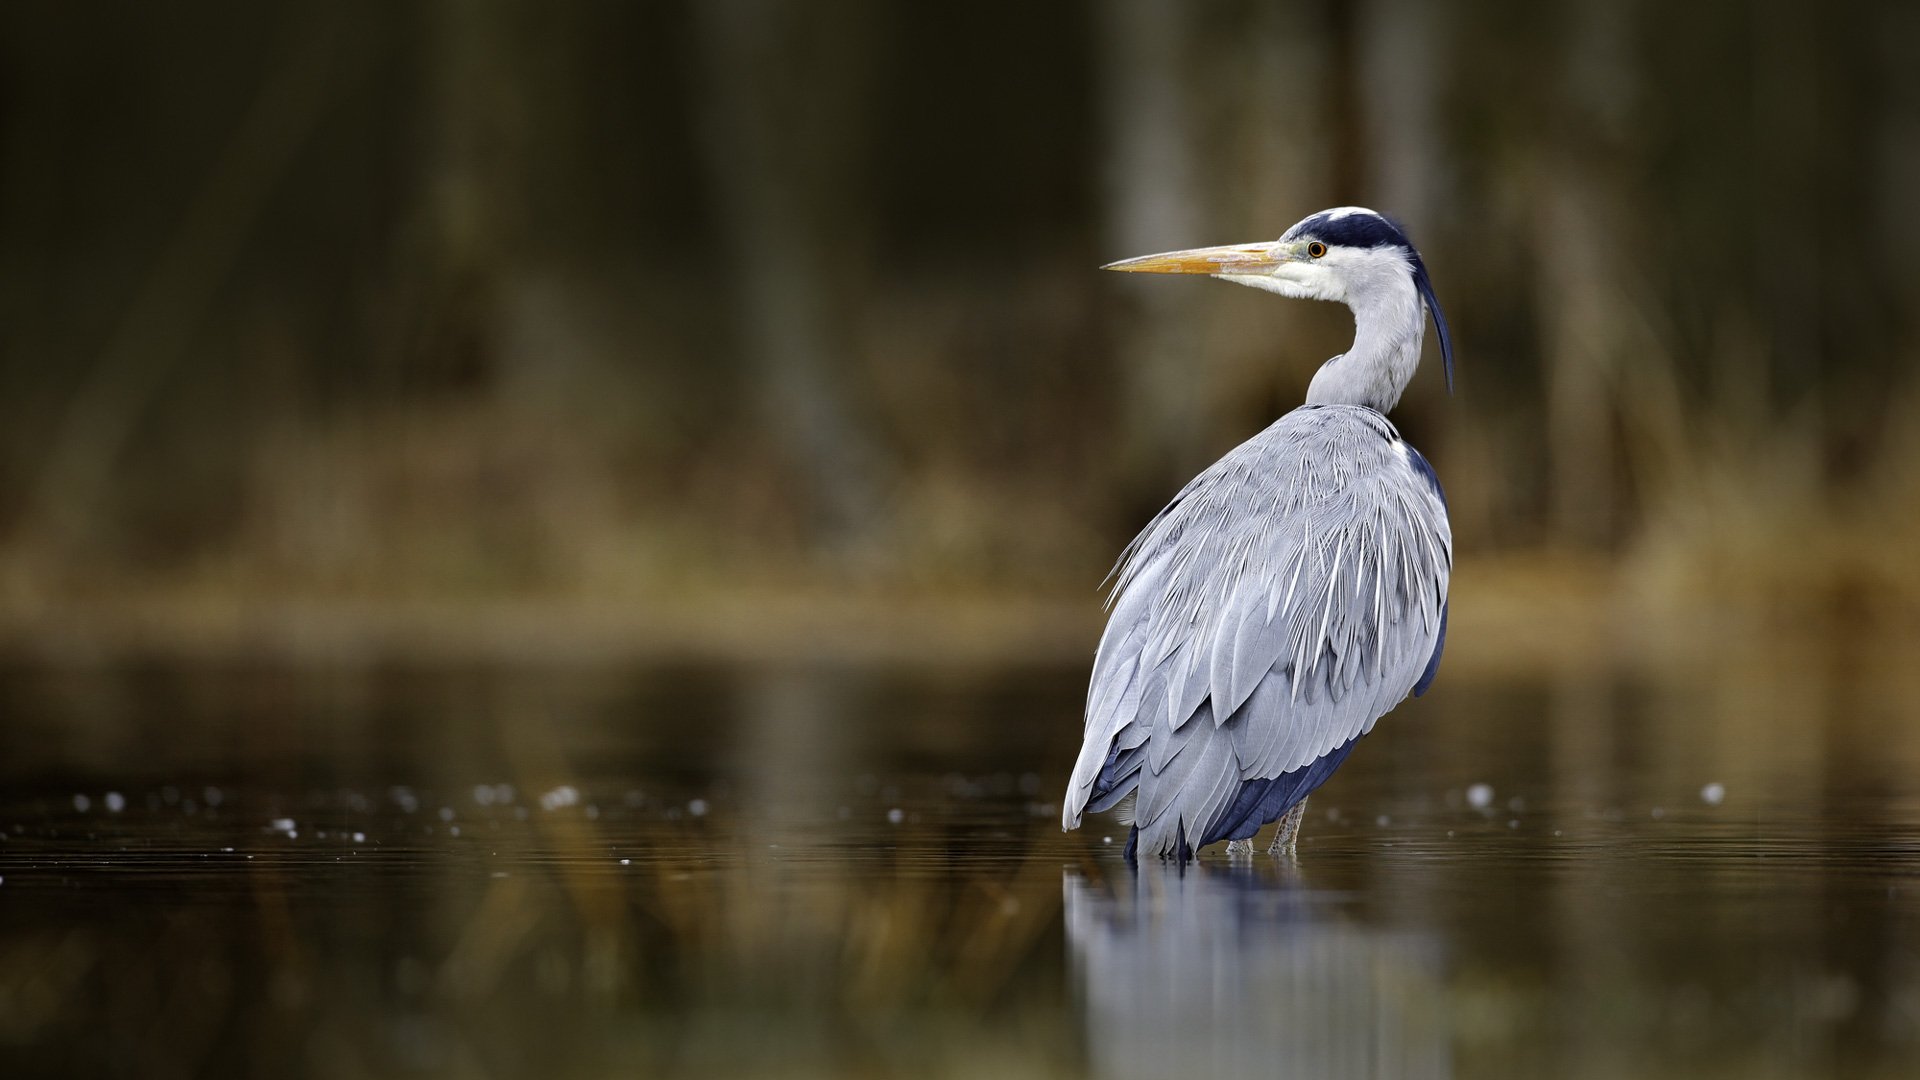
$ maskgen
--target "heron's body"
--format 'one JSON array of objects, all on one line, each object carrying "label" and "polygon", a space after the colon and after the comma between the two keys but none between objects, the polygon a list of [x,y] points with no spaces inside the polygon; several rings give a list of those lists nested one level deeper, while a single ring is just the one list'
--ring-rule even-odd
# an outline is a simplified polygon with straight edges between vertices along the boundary
[{"label": "heron's body", "polygon": [[[1356,310],[1356,347],[1324,365],[1302,405],[1193,479],[1133,542],[1119,567],[1111,617],[1095,658],[1082,745],[1062,812],[1065,828],[1137,792],[1128,852],[1182,858],[1217,839],[1242,840],[1291,811],[1334,770],[1381,715],[1432,681],[1442,651],[1452,553],[1444,500],[1435,472],[1385,417],[1416,367],[1429,292],[1418,257],[1394,228],[1395,245],[1347,245],[1359,253],[1345,266],[1333,260],[1340,216],[1371,211],[1337,211],[1308,218],[1261,255],[1277,264],[1279,249],[1317,249],[1344,276],[1330,285],[1277,278],[1245,281],[1279,292],[1345,300]],[[1175,255],[1211,270],[1238,248]]]}]

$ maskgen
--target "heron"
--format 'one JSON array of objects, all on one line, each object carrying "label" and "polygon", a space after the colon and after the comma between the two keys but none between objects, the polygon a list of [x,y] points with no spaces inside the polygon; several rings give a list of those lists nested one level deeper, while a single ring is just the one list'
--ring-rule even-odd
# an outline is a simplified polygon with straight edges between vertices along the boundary
[{"label": "heron", "polygon": [[1353,345],[1319,366],[1300,405],[1189,481],[1124,550],[1110,577],[1109,618],[1097,649],[1087,699],[1083,741],[1063,802],[1063,829],[1133,798],[1125,856],[1188,860],[1207,845],[1226,839],[1231,854],[1251,854],[1254,834],[1279,820],[1270,854],[1293,856],[1308,795],[1327,780],[1384,713],[1433,684],[1445,642],[1453,546],[1444,493],[1433,468],[1387,418],[1416,371],[1430,314],[1452,392],[1452,338],[1422,260],[1397,221],[1367,208],[1341,207],[1306,216],[1275,241],[1184,250],[1118,261],[1102,269],[1139,273],[1201,274],[1289,297],[1344,302],[1355,317]]}]

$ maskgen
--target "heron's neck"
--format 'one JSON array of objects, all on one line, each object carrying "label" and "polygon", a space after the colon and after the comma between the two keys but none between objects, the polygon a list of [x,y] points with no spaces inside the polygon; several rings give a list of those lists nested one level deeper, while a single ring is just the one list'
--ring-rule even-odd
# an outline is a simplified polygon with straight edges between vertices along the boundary
[{"label": "heron's neck", "polygon": [[1351,291],[1346,299],[1354,315],[1356,332],[1352,348],[1324,363],[1311,381],[1306,398],[1307,404],[1342,404],[1366,406],[1384,414],[1395,406],[1417,368],[1424,332],[1425,312],[1408,266],[1385,271]]}]

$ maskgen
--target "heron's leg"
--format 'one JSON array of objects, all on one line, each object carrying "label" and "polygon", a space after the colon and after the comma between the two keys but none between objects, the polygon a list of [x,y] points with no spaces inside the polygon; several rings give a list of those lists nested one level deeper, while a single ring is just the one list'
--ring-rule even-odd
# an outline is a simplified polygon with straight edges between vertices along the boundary
[{"label": "heron's leg", "polygon": [[1303,798],[1291,808],[1280,819],[1279,828],[1269,849],[1269,854],[1276,855],[1294,856],[1297,852],[1297,840],[1308,799]]},{"label": "heron's leg", "polygon": [[1240,858],[1251,857],[1254,850],[1252,839],[1229,840],[1226,851],[1229,858]]}]

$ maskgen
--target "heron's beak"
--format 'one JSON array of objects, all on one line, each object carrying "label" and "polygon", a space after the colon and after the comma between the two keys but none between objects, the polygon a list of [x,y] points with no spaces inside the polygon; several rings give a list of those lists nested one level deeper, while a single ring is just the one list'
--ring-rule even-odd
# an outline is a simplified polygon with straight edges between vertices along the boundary
[{"label": "heron's beak", "polygon": [[1101,269],[1124,272],[1221,275],[1253,275],[1270,273],[1276,266],[1295,260],[1286,246],[1269,241],[1260,243],[1199,248],[1144,256],[1106,264]]}]

